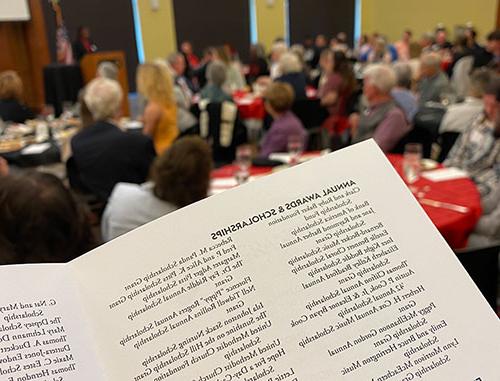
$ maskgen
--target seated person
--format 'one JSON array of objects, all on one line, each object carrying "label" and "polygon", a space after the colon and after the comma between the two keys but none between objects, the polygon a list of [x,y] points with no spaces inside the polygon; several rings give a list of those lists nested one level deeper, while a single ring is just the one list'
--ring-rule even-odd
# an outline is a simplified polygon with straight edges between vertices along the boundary
[{"label": "seated person", "polygon": [[288,152],[288,140],[293,136],[298,136],[302,138],[304,143],[304,148],[307,138],[307,132],[304,128],[300,120],[295,116],[291,110],[294,100],[294,95],[292,87],[287,83],[274,82],[267,89],[265,95],[265,106],[267,111],[273,119],[273,123],[263,139],[261,146],[260,156],[266,158],[272,153],[277,152]]},{"label": "seated person", "polygon": [[160,154],[168,148],[178,136],[179,132],[177,126],[177,109],[172,78],[167,65],[164,63],[145,63],[138,66],[137,75],[137,88],[139,93],[147,100],[147,104],[143,114],[143,121],[144,125],[143,132],[145,135],[150,136],[153,140],[157,154]]},{"label": "seated person", "polygon": [[201,90],[200,95],[202,99],[206,100],[211,103],[221,103],[225,101],[233,101],[231,97],[223,88],[223,86],[226,80],[227,70],[226,65],[219,61],[212,61],[208,66],[206,75],[207,79],[207,83],[205,87]]},{"label": "seated person", "polygon": [[92,115],[94,123],[78,132],[72,139],[71,146],[76,174],[80,184],[85,188],[81,190],[89,192],[102,201],[107,200],[113,188],[118,182],[143,183],[147,178],[150,166],[155,156],[155,150],[152,140],[148,137],[143,135],[124,132],[117,127],[113,120],[119,112],[122,99],[122,91],[118,82],[107,79],[99,78],[90,82],[85,89],[84,101]]},{"label": "seated person", "polygon": [[469,126],[465,130],[459,137],[443,164],[448,167],[457,167],[467,172],[475,182],[482,197],[487,196],[497,185],[500,179],[500,124],[498,121],[500,102],[500,84],[497,80],[489,84],[483,97],[484,107],[484,114],[482,114]]},{"label": "seated person", "polygon": [[490,194],[483,198],[482,203],[483,214],[477,224],[473,232],[469,238],[468,246],[472,248],[476,248],[488,246],[500,243],[500,184],[497,184]]},{"label": "seated person", "polygon": [[100,63],[99,64],[96,71],[96,76],[102,78],[112,79],[113,80],[118,81],[119,77],[119,69],[118,65],[110,61],[104,61]]},{"label": "seated person", "polygon": [[354,143],[373,138],[384,152],[390,152],[409,131],[411,127],[407,121],[403,111],[397,105],[390,94],[396,83],[396,76],[392,68],[383,64],[377,64],[368,67],[364,73],[363,94],[368,104],[367,108],[359,114],[355,113],[350,116],[353,139]]},{"label": "seated person", "polygon": [[322,106],[327,108],[330,115],[335,116],[345,116],[347,103],[356,85],[356,81],[351,67],[345,55],[342,51],[333,51],[330,49],[326,49],[321,53],[320,60],[320,66],[322,70],[322,75],[319,82],[318,95]]},{"label": "seated person", "polygon": [[483,111],[483,96],[486,88],[492,79],[492,73],[485,69],[477,69],[471,76],[470,86],[468,91],[469,95],[465,98],[464,102],[455,104],[449,106],[444,116],[440,125],[439,132],[441,134],[447,132],[463,133]]},{"label": "seated person", "polygon": [[212,166],[210,149],[206,143],[198,137],[185,137],[176,141],[170,148],[157,158],[152,168],[152,181],[141,185],[126,183],[118,183],[112,193],[104,213],[102,221],[102,233],[104,241],[108,241],[171,212],[207,197],[210,180],[210,175]]},{"label": "seated person", "polygon": [[34,119],[35,115],[31,110],[22,103],[23,93],[23,85],[21,79],[17,73],[13,71],[5,71],[0,74],[0,119],[6,122],[23,123],[27,120]]},{"label": "seated person", "polygon": [[307,99],[306,92],[306,78],[301,64],[299,58],[294,53],[289,52],[282,55],[279,62],[279,70],[281,74],[275,81],[280,82],[287,83],[291,85],[293,89],[295,96],[295,101]]},{"label": "seated person", "polygon": [[409,123],[413,123],[413,119],[418,109],[418,105],[417,98],[411,90],[412,84],[412,70],[410,65],[406,63],[401,62],[394,64],[393,68],[396,75],[396,85],[391,92],[392,97],[398,106],[404,111],[406,118]]},{"label": "seated person", "polygon": [[11,264],[67,262],[94,248],[96,243],[92,233],[87,211],[76,200],[71,193],[58,178],[53,175],[27,171],[20,174],[2,177],[0,184],[0,265]]},{"label": "seated person", "polygon": [[442,96],[451,92],[451,89],[448,77],[441,69],[441,58],[439,54],[435,53],[429,53],[424,55],[421,57],[420,68],[420,79],[417,85],[417,91],[419,95],[419,106],[424,106],[428,102],[441,102]]}]

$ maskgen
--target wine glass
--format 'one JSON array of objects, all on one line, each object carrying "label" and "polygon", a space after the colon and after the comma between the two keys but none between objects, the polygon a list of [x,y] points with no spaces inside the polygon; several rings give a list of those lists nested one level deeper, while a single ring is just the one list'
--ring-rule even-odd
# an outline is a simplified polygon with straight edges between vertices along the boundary
[{"label": "wine glass", "polygon": [[423,148],[421,143],[407,143],[404,148],[403,165],[403,169],[404,177],[410,185],[419,179],[421,172],[421,164]]},{"label": "wine glass", "polygon": [[248,181],[250,174],[250,169],[252,162],[252,151],[251,146],[247,145],[242,145],[237,147],[236,152],[236,160],[235,162],[236,166],[235,177],[238,184],[244,183]]},{"label": "wine glass", "polygon": [[303,151],[303,147],[304,143],[302,136],[298,135],[290,135],[288,139],[288,152],[290,156],[290,162],[289,162],[292,166],[298,163],[301,155]]}]

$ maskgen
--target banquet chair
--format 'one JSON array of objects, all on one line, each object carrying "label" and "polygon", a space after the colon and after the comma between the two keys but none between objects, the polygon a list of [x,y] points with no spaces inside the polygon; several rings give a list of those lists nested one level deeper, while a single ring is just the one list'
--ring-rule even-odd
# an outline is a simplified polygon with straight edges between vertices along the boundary
[{"label": "banquet chair", "polygon": [[302,123],[304,127],[308,132],[308,143],[307,150],[319,150],[323,148],[323,138],[321,128],[321,126],[328,116],[327,110],[321,106],[319,99],[307,99],[303,100],[299,100],[293,103],[292,111]]},{"label": "banquet chair", "polygon": [[476,285],[492,308],[497,312],[498,283],[499,275],[499,268],[498,270],[499,261],[500,245],[486,247],[465,249],[456,251],[457,257]]},{"label": "banquet chair", "polygon": [[456,132],[447,132],[440,134],[437,141],[441,149],[440,153],[437,161],[441,163],[445,161],[449,153],[453,147],[456,141],[460,135],[460,133]]},{"label": "banquet chair", "polygon": [[236,147],[248,142],[247,129],[239,117],[239,113],[235,104],[231,102],[210,102],[200,101],[199,108],[200,106],[199,132],[201,137],[208,142],[212,150],[212,154],[215,166],[219,166],[231,163],[235,160]]}]

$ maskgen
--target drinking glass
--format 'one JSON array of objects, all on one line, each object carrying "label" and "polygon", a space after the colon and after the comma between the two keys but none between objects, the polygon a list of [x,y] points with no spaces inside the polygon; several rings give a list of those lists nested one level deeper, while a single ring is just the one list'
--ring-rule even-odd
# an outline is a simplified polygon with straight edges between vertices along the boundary
[{"label": "drinking glass", "polygon": [[291,135],[288,139],[288,152],[290,156],[290,165],[294,165],[298,163],[301,155],[303,151],[303,140],[302,136],[298,135]]},{"label": "drinking glass", "polygon": [[252,151],[251,146],[247,145],[237,146],[236,153],[236,159],[235,163],[237,168],[236,167],[235,175],[236,181],[240,184],[247,182],[249,178],[250,174],[250,169],[252,162]]},{"label": "drinking glass", "polygon": [[403,169],[404,177],[409,184],[411,184],[416,181],[420,177],[421,171],[421,164],[423,148],[421,143],[410,143],[405,145],[403,161]]}]

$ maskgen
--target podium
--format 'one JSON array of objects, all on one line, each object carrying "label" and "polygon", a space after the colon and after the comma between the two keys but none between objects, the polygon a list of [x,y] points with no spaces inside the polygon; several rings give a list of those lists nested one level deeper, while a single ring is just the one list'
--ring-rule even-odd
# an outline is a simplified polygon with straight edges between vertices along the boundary
[{"label": "podium", "polygon": [[101,62],[111,62],[117,65],[119,70],[118,75],[118,81],[120,84],[123,92],[122,109],[121,107],[122,116],[129,116],[130,114],[129,110],[128,95],[129,90],[125,57],[124,52],[120,51],[110,51],[106,52],[99,52],[87,54],[81,59],[80,66],[84,84],[86,84],[96,77],[97,68]]}]

